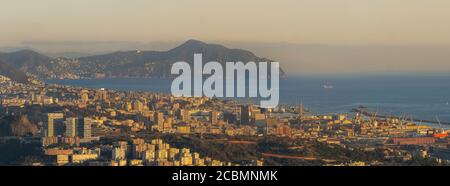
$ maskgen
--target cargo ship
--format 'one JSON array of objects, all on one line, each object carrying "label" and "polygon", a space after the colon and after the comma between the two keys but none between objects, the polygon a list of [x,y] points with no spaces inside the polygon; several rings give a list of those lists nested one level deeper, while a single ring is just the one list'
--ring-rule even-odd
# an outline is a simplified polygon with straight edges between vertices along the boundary
[{"label": "cargo ship", "polygon": [[327,83],[323,85],[323,88],[326,89],[332,89],[335,87],[333,85],[329,84],[327,84]]}]

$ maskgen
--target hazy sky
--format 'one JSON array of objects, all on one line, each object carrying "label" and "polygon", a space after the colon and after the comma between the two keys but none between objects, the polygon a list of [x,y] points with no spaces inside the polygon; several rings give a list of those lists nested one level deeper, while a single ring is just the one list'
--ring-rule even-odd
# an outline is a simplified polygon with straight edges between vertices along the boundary
[{"label": "hazy sky", "polygon": [[17,44],[23,41],[65,41],[69,40],[98,41],[178,41],[194,38],[202,40],[258,42],[279,42],[351,45],[370,44],[405,45],[450,45],[450,1],[446,0],[126,0],[0,0],[0,46]]},{"label": "hazy sky", "polygon": [[0,0],[0,46],[16,46],[29,47],[53,56],[63,56],[70,52],[74,55],[83,55],[121,50],[142,49],[168,49],[188,39],[196,39],[225,45],[229,47],[247,49],[260,56],[279,61],[288,73],[307,74],[405,72],[450,72],[450,0]]}]

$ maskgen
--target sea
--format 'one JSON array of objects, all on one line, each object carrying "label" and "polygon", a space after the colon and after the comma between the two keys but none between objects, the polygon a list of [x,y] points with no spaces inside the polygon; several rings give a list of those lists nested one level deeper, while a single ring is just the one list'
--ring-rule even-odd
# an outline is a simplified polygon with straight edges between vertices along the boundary
[{"label": "sea", "polygon": [[[392,115],[423,120],[429,120],[445,122],[450,122],[450,75],[386,75],[372,76],[369,75],[365,76],[290,76],[285,79],[280,80],[280,104],[285,105],[294,105],[302,100],[304,106],[308,112],[315,114],[343,114],[350,113],[353,109],[363,107],[372,112],[376,112],[380,115]],[[85,79],[69,80],[49,79],[44,81],[47,83],[52,83],[68,85],[80,87],[99,88],[132,91],[145,91],[163,93],[170,93],[172,79],[142,78],[114,78],[110,79]],[[450,128],[450,125],[437,126],[437,124],[429,124],[431,125],[444,128]],[[251,101],[258,104],[257,98]]]}]

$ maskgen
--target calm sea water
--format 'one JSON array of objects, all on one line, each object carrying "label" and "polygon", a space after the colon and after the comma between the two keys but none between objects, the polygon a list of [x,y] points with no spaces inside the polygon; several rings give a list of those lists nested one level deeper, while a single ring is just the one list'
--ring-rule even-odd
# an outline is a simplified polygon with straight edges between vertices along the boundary
[{"label": "calm sea water", "polygon": [[[290,104],[294,101],[296,97],[300,97],[303,101],[304,106],[314,113],[348,113],[351,109],[356,108],[362,105],[373,111],[378,110],[379,114],[390,115],[388,114],[409,116],[411,115],[415,118],[433,120],[438,116],[440,120],[450,122],[450,76],[389,76],[377,77],[373,76],[361,77],[345,77],[341,76],[331,77],[291,77],[280,81],[280,104]],[[97,88],[105,88],[119,90],[131,90],[170,93],[171,79],[145,79],[133,78],[121,79],[93,79],[71,80],[47,80],[46,83],[53,83],[84,87]],[[323,89],[324,83],[333,85],[333,89]]]}]

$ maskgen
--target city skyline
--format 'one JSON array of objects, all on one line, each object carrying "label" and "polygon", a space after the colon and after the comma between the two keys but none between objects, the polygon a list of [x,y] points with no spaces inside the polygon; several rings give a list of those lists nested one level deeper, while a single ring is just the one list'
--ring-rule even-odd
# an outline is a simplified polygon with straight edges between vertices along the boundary
[{"label": "city skyline", "polygon": [[[377,180],[390,176],[406,179],[398,174],[369,174],[365,171],[320,173],[312,171],[282,171],[283,166],[450,166],[450,24],[449,1],[437,0],[245,0],[176,0],[44,0],[38,1],[0,0],[0,76],[0,166],[178,166],[164,171],[153,168],[158,174],[128,171],[119,177],[101,170],[93,174],[73,174],[44,172],[45,176],[29,178],[21,173],[15,175],[37,182],[65,183],[69,180],[85,180],[91,176],[98,180],[131,181],[130,175],[140,175],[145,180],[164,180],[170,183],[238,181],[276,181],[271,183],[293,179],[299,183],[311,173],[330,180],[364,183],[344,178],[344,174],[369,180],[365,175],[375,175]],[[190,171],[186,166],[213,166],[214,175],[196,167]],[[60,182],[52,178],[63,178],[63,174],[71,176]],[[429,183],[430,178],[421,175],[422,179]],[[266,166],[253,171],[253,166]],[[233,166],[252,166],[243,169]],[[218,166],[230,166],[226,170]],[[287,172],[297,176],[286,176]]]}]

